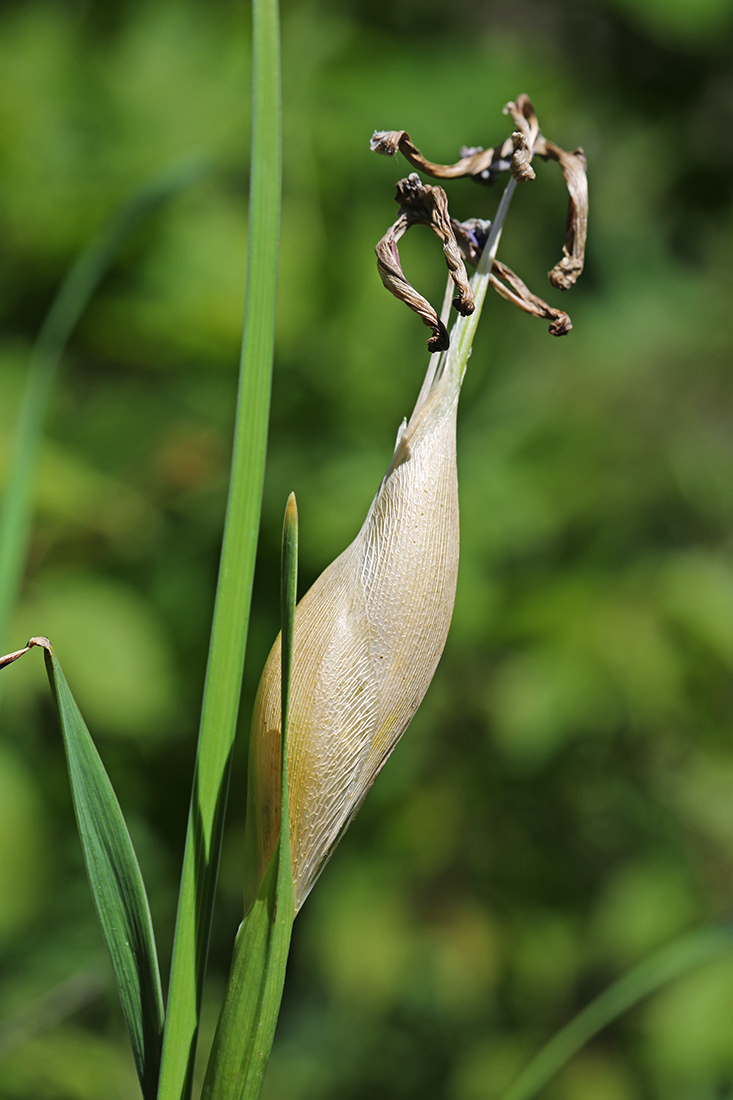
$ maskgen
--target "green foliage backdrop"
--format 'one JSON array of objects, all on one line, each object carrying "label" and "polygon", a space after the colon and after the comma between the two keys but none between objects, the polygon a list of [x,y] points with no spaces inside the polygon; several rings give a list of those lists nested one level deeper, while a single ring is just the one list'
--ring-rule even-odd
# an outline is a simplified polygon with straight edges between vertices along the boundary
[{"label": "green foliage backdrop", "polygon": [[[463,550],[456,612],[444,659],[421,710],[296,923],[284,1008],[264,1096],[271,1100],[362,1100],[372,1096],[496,1100],[544,1040],[624,969],[678,934],[728,914],[733,903],[733,417],[731,280],[733,175],[733,13],[725,0],[557,0],[547,3],[291,0],[283,5],[284,192],[273,420],[242,722],[244,734],[261,666],[278,628],[279,529],[287,492],[297,492],[302,591],[356,533],[388,462],[398,424],[413,404],[426,362],[423,326],[381,288],[372,248],[394,217],[393,185],[407,166],[368,153],[372,130],[404,127],[432,160],[453,161],[460,145],[489,145],[507,132],[500,106],[526,90],[548,137],[588,153],[592,208],[587,272],[570,295],[550,291],[544,275],[560,255],[566,199],[554,164],[517,193],[500,252],[536,292],[570,312],[576,328],[562,341],[497,298],[487,306],[464,385],[458,438]],[[212,172],[137,232],[86,312],[63,363],[40,464],[29,569],[8,650],[35,633],[50,636],[116,788],[146,875],[161,953],[169,952],[225,497],[245,280],[250,10],[228,1],[24,2],[0,10],[0,475],[4,466],[32,341],[63,273],[94,232],[135,189],[180,157],[202,156]],[[84,876],[63,760],[41,660],[33,653],[4,675],[0,746],[0,1020],[0,1098],[132,1099],[138,1088]],[[733,1096],[733,956],[668,988],[599,1037],[546,1091],[553,1100],[703,1100]],[[207,1001],[209,1041],[240,913],[246,737],[235,762]],[[406,272],[435,301],[444,283],[439,244],[416,231],[404,246]],[[464,182],[448,188],[454,214],[490,216],[499,195]]]}]

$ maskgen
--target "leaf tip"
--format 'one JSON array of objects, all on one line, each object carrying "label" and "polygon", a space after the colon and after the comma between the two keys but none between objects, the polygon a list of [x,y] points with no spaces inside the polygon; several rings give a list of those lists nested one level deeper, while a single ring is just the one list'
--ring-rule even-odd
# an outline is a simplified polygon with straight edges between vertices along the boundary
[{"label": "leaf tip", "polygon": [[47,637],[38,636],[30,639],[23,648],[0,657],[0,669],[4,668],[12,663],[29,651],[33,646],[40,646],[44,648],[48,654],[53,655],[53,650],[50,641]]},{"label": "leaf tip", "polygon": [[287,500],[285,514],[286,522],[292,523],[297,522],[298,514],[296,497],[294,492],[291,492]]}]

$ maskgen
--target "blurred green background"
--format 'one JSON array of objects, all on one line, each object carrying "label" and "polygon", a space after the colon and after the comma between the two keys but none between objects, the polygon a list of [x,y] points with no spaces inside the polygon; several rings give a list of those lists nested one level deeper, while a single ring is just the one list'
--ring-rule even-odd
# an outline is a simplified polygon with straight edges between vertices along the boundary
[{"label": "blurred green background", "polygon": [[[733,382],[729,367],[733,342],[733,7],[728,0],[527,0],[510,6],[489,0],[284,0],[284,195],[276,367],[259,570],[206,1003],[203,1049],[210,1040],[240,911],[246,728],[259,672],[278,627],[278,536],[287,492],[296,490],[301,514],[301,592],[355,535],[388,463],[398,423],[410,411],[424,371],[427,329],[380,286],[372,248],[395,215],[394,184],[407,165],[368,153],[372,129],[405,128],[430,159],[453,161],[461,145],[491,145],[509,132],[500,106],[526,90],[548,138],[587,153],[592,198],[586,274],[567,296],[551,291],[544,274],[559,259],[567,203],[558,166],[544,163],[516,196],[500,254],[538,293],[570,312],[576,328],[561,341],[495,296],[488,302],[462,394],[458,439],[463,552],[455,617],[442,663],[422,708],[298,919],[280,1027],[264,1094],[267,1100],[497,1099],[541,1044],[619,973],[680,933],[729,914],[733,901]],[[8,650],[41,632],[50,635],[121,798],[148,882],[163,962],[167,966],[224,506],[244,292],[249,135],[249,7],[224,0],[6,1],[0,10],[0,470],[4,469],[32,341],[68,264],[124,199],[171,163],[193,155],[211,163],[211,173],[144,225],[117,260],[75,334],[61,369],[41,459],[29,569]],[[0,1098],[128,1100],[138,1089],[83,872],[59,738],[38,653],[4,672],[0,746],[0,1020]],[[651,999],[596,1039],[546,1090],[548,1100],[719,1100],[733,1096],[733,953]],[[436,302],[445,276],[436,239],[415,230],[404,243],[405,271]],[[455,216],[491,216],[499,193],[462,181],[447,186]]]}]

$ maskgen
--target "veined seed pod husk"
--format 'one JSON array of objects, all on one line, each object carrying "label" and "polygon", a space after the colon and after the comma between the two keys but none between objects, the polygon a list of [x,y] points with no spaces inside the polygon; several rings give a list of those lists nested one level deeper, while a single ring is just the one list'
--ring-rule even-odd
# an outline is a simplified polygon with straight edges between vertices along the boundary
[{"label": "veined seed pod husk", "polygon": [[[409,423],[401,428],[391,463],[357,538],[320,576],[296,607],[288,730],[288,768],[291,847],[296,913],[416,711],[429,686],[444,647],[454,605],[459,555],[459,523],[456,460],[456,416],[461,380],[449,369],[440,377],[427,376]],[[245,903],[253,900],[276,843],[280,818],[281,655],[279,637],[267,660],[256,699],[250,747],[249,793],[246,835]]]}]

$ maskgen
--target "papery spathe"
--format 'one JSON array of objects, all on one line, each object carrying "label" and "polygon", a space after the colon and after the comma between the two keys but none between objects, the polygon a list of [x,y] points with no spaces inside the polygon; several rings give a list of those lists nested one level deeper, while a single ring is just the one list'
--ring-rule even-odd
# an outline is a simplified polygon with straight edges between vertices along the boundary
[{"label": "papery spathe", "polygon": [[[288,741],[289,804],[296,913],[341,836],[357,811],[425,695],[444,647],[454,605],[459,554],[459,524],[456,461],[456,416],[461,378],[448,373],[436,379],[429,372],[409,423],[400,430],[393,459],[355,541],[325,570],[298,605],[295,616]],[[255,706],[251,739],[246,850],[245,902],[251,904],[277,841],[280,809],[280,641],[279,637],[264,668]]]}]

